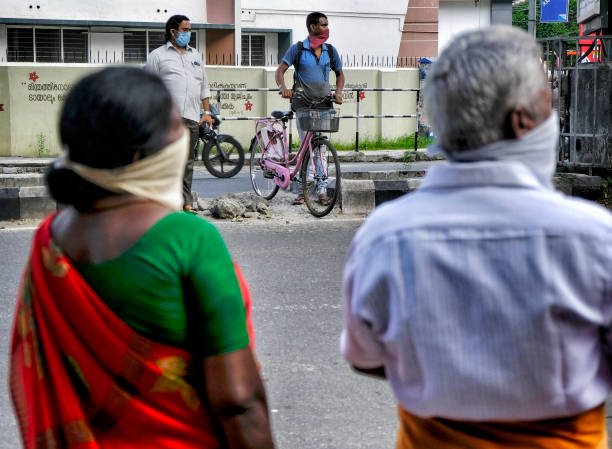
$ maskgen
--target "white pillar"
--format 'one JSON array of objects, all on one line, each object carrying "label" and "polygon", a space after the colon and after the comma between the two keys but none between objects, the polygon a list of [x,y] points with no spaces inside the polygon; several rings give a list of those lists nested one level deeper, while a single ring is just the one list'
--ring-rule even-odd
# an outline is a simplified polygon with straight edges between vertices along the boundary
[{"label": "white pillar", "polygon": [[241,0],[234,0],[234,13],[235,35],[235,64],[236,66],[240,65],[241,51]]}]

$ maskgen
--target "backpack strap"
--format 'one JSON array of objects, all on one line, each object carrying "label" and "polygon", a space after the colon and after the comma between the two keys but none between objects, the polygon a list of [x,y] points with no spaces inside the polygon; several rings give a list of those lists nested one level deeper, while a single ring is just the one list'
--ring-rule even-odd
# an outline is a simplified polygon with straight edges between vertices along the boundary
[{"label": "backpack strap", "polygon": [[330,69],[335,71],[336,72],[335,68],[334,70],[335,64],[335,53],[333,45],[326,43],[328,55],[329,55],[330,63]]},{"label": "backpack strap", "polygon": [[298,74],[302,54],[304,49],[303,43],[304,42],[300,41],[297,44],[297,51],[295,60],[293,61],[294,69],[294,85],[296,84],[297,76],[297,72]]},{"label": "backpack strap", "polygon": [[[296,56],[293,62],[294,70],[294,85],[296,82],[296,74],[298,73],[302,54],[304,50],[303,42],[298,40],[297,47],[297,51]],[[328,54],[330,62],[330,68],[336,72],[334,68],[335,64],[335,53],[333,45],[326,43],[326,50]]]}]

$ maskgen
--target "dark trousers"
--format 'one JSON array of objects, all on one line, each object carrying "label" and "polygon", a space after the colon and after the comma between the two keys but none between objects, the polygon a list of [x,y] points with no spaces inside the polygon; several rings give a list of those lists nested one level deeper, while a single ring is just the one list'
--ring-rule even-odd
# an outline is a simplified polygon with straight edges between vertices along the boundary
[{"label": "dark trousers", "polygon": [[196,152],[196,147],[199,141],[199,126],[197,122],[189,119],[183,118],[183,122],[188,129],[190,134],[189,151],[183,179],[183,191],[184,205],[192,205],[193,201],[192,190],[193,166],[197,151]]}]

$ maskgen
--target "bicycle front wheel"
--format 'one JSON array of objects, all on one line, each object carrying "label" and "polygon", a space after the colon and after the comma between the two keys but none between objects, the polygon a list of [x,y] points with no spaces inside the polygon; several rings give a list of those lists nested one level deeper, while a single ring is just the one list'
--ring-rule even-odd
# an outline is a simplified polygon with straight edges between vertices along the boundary
[{"label": "bicycle front wheel", "polygon": [[212,139],[205,145],[202,155],[202,159],[208,171],[213,175],[220,178],[227,178],[235,176],[242,168],[244,164],[244,151],[240,143],[230,135],[218,135],[216,144]]},{"label": "bicycle front wheel", "polygon": [[263,197],[267,200],[271,200],[277,193],[280,187],[274,183],[274,174],[263,167],[262,162],[265,157],[265,152],[259,143],[261,140],[261,136],[259,136],[259,142],[257,138],[253,138],[250,148],[250,177],[253,188],[256,194]]},{"label": "bicycle front wheel", "polygon": [[313,148],[312,155],[312,159],[310,151],[306,151],[301,168],[301,177],[305,202],[311,214],[317,217],[322,217],[330,213],[338,199],[340,194],[341,184],[341,178],[340,165],[336,150],[327,138],[323,137],[313,138],[312,144]]}]

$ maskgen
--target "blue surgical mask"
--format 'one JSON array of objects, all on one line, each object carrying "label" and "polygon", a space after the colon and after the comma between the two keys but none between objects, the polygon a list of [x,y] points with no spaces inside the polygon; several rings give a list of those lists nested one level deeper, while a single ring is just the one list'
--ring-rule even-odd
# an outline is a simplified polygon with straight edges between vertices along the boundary
[{"label": "blue surgical mask", "polygon": [[179,35],[177,39],[176,37],[176,43],[181,47],[186,47],[188,44],[190,40],[191,34],[191,32],[179,32]]}]

